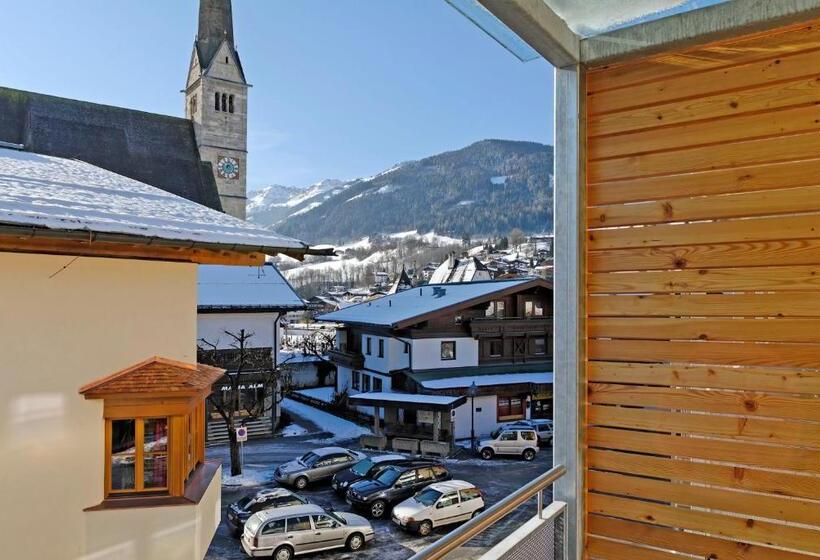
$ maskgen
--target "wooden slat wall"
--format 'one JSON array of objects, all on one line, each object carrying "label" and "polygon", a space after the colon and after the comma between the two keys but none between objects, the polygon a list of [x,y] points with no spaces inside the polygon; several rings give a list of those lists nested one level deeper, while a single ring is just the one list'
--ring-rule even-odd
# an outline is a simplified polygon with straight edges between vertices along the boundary
[{"label": "wooden slat wall", "polygon": [[820,557],[820,23],[812,23],[606,68],[591,69],[587,75],[587,389],[587,558],[591,560],[639,559],[800,560]]}]

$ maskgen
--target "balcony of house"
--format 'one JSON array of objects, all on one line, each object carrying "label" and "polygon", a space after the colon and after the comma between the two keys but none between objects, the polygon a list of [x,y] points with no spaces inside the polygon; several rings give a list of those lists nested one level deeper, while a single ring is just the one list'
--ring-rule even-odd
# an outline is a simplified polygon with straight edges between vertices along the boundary
[{"label": "balcony of house", "polygon": [[338,365],[353,369],[364,368],[364,356],[360,351],[347,349],[346,345],[339,348],[335,348],[328,351],[328,355],[331,360]]},{"label": "balcony of house", "polygon": [[470,334],[474,337],[528,336],[535,337],[551,337],[553,332],[552,317],[546,316],[537,316],[533,317],[479,317],[470,320],[469,325]]}]

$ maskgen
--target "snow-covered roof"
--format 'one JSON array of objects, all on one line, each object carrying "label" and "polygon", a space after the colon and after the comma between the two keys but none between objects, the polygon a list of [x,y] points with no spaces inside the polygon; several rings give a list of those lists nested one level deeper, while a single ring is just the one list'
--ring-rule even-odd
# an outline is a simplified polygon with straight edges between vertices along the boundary
[{"label": "snow-covered roof", "polygon": [[372,401],[376,402],[383,401],[401,403],[412,403],[436,405],[445,406],[450,405],[462,399],[464,397],[437,396],[433,395],[413,394],[394,392],[372,392],[368,393],[360,393],[350,396],[358,401]]},{"label": "snow-covered roof", "polygon": [[510,280],[442,284],[438,285],[430,284],[389,295],[318,316],[317,320],[393,327],[434,312],[453,306],[457,306],[491,296],[496,293],[535,285],[549,286],[543,279],[533,278],[519,278]]},{"label": "snow-covered roof", "polygon": [[81,161],[4,148],[0,148],[0,225],[22,226],[64,231],[85,231],[95,233],[183,242],[188,246],[192,244],[231,246],[233,250],[275,253],[284,250],[303,252],[307,247],[303,242],[269,231],[146,184]]},{"label": "snow-covered roof", "polygon": [[538,384],[549,384],[553,383],[553,372],[532,372],[528,373],[507,373],[488,375],[481,375],[454,377],[421,381],[423,388],[437,390],[450,389],[470,387],[473,382],[479,387],[487,386],[521,384],[529,383]]},{"label": "snow-covered roof", "polygon": [[198,269],[198,308],[203,309],[225,309],[238,308],[303,309],[305,304],[272,263],[267,263],[262,266],[244,266],[200,265]]}]

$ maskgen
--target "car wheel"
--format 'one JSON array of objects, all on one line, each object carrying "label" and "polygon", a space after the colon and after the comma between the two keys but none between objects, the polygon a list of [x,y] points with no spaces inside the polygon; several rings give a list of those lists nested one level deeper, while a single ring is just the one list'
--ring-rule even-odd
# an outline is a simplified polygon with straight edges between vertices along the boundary
[{"label": "car wheel", "polygon": [[474,511],[471,516],[471,519],[476,517],[480,515],[484,512],[484,508],[481,508]]},{"label": "car wheel", "polygon": [[348,550],[353,551],[357,551],[361,549],[365,546],[365,540],[363,536],[359,533],[354,533],[347,539],[346,546]]},{"label": "car wheel", "polygon": [[295,480],[294,484],[297,490],[304,490],[307,486],[308,485],[308,481],[307,477],[301,476]]},{"label": "car wheel", "polygon": [[530,461],[534,460],[535,456],[535,451],[531,449],[526,449],[522,454],[523,459],[526,461]]},{"label": "car wheel", "polygon": [[480,454],[481,458],[485,460],[489,460],[493,458],[494,454],[493,450],[490,448],[485,448],[481,450]]},{"label": "car wheel", "polygon": [[418,529],[418,534],[423,537],[427,536],[431,533],[433,528],[431,522],[427,520],[420,522]]},{"label": "car wheel", "polygon": [[377,500],[371,504],[370,509],[371,516],[376,519],[380,519],[385,516],[387,509],[387,505],[385,501],[381,500]]},{"label": "car wheel", "polygon": [[276,549],[272,557],[276,560],[291,560],[293,557],[293,550],[288,546],[283,545]]}]

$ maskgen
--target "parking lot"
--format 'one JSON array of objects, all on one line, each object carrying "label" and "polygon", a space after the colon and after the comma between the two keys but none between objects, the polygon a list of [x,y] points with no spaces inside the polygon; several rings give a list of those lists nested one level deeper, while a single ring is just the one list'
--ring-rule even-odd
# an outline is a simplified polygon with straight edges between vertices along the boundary
[{"label": "parking lot", "polygon": [[[314,448],[326,445],[346,445],[357,449],[355,440],[344,442],[333,439],[335,434],[324,432],[307,418],[294,417],[294,421],[307,430],[304,435],[247,443],[244,450],[245,474],[241,481],[229,481],[240,486],[223,485],[222,498],[222,521],[206,557],[212,560],[222,560],[247,558],[237,539],[230,536],[224,521],[226,507],[246,494],[255,492],[260,488],[278,486],[272,479],[275,467]],[[485,461],[468,454],[462,459],[446,459],[442,462],[456,479],[463,479],[473,483],[484,491],[488,507],[551,467],[551,448],[546,448],[530,463],[515,459],[499,459]],[[364,550],[354,554],[343,550],[327,552],[304,556],[321,560],[339,560],[355,558],[359,560],[400,560],[408,558],[456,526],[451,526],[434,530],[432,534],[424,538],[404,532],[388,520],[372,521],[377,537]],[[452,558],[478,558],[482,552],[499,541],[536,512],[534,500],[531,505],[521,508],[475,540],[459,554],[452,554]],[[302,493],[311,500],[322,504],[331,503],[338,511],[350,511],[350,507],[330,489],[329,483],[309,487]],[[229,472],[230,468],[227,446],[208,448],[208,458],[222,460],[224,472]]]}]

